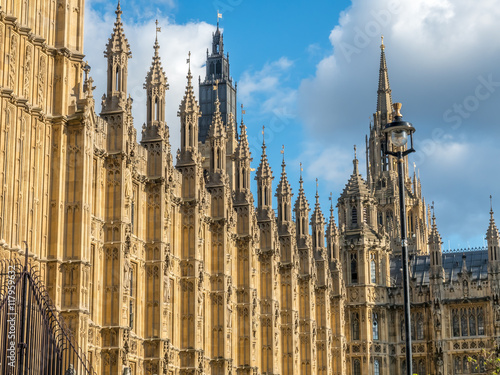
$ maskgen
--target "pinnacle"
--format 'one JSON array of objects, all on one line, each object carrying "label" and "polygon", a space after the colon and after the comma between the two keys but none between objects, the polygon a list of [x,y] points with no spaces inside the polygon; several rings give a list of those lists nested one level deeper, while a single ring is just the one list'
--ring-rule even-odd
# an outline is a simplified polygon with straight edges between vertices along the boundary
[{"label": "pinnacle", "polygon": [[392,113],[392,102],[391,91],[389,81],[388,72],[385,54],[385,46],[383,43],[383,38],[382,36],[381,53],[379,75],[379,81],[377,95],[377,112],[388,113]]},{"label": "pinnacle", "polygon": [[186,77],[187,79],[187,86],[186,84],[185,94],[181,102],[179,109],[179,114],[182,113],[192,112],[199,113],[199,107],[194,95],[194,90],[192,84],[192,77],[190,69]]},{"label": "pinnacle", "polygon": [[242,159],[246,159],[244,158],[250,159],[251,157],[249,149],[248,137],[247,136],[246,126],[242,119],[240,127],[240,140],[237,146],[236,151],[236,157],[241,160]]},{"label": "pinnacle", "polygon": [[429,243],[440,244],[442,243],[442,239],[438,231],[436,223],[436,218],[434,212],[432,218],[432,222],[431,231],[429,237]]},{"label": "pinnacle", "polygon": [[284,157],[284,152],[283,154],[282,169],[280,181],[277,187],[276,197],[277,196],[287,196],[291,197],[293,195],[291,191],[291,187],[286,174],[286,165]]},{"label": "pinnacle", "polygon": [[316,199],[314,212],[311,218],[311,222],[322,223],[324,223],[324,217],[322,213],[321,208],[319,201],[318,184],[318,179],[316,179],[316,190],[315,199]]},{"label": "pinnacle", "polygon": [[354,195],[367,195],[370,193],[368,187],[366,183],[361,176],[359,172],[358,163],[356,155],[353,161],[353,172],[347,184],[342,193],[341,197],[344,197]]},{"label": "pinnacle", "polygon": [[212,121],[209,132],[209,136],[214,138],[225,137],[226,135],[224,126],[222,120],[222,118],[220,110],[220,102],[217,94],[217,96],[215,102],[215,111],[213,115]]},{"label": "pinnacle", "polygon": [[117,52],[120,53],[124,53],[131,57],[130,46],[125,36],[123,28],[123,24],[121,18],[122,11],[121,10],[120,2],[118,1],[116,12],[116,19],[114,24],[113,33],[108,40],[108,44],[106,45],[106,49],[104,53],[106,58],[112,54]]},{"label": "pinnacle", "polygon": [[299,183],[300,187],[299,188],[299,192],[295,205],[295,211],[304,211],[308,212],[310,209],[309,210],[309,205],[304,191],[302,173],[302,162],[301,164],[301,170]]},{"label": "pinnacle", "polygon": [[487,230],[486,237],[487,239],[498,238],[500,237],[499,232],[494,219],[494,213],[492,207],[490,209],[490,219],[489,226]]}]

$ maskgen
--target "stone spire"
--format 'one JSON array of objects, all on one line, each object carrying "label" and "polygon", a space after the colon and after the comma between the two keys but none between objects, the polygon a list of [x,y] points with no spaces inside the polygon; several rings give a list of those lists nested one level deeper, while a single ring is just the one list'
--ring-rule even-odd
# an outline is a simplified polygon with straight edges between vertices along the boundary
[{"label": "stone spire", "polygon": [[281,177],[277,187],[275,196],[277,197],[278,205],[278,222],[280,231],[284,231],[289,227],[286,225],[292,223],[291,213],[292,207],[291,200],[293,195],[291,187],[287,177],[286,170],[285,156],[284,154],[285,148],[283,145],[281,152],[283,156]]},{"label": "stone spire", "polygon": [[434,213],[433,212],[432,218],[432,222],[431,231],[429,237],[429,244],[433,244],[438,245],[441,247],[442,241],[441,235],[438,231],[436,223],[436,218]]},{"label": "stone spire", "polygon": [[312,215],[310,225],[311,223],[313,238],[313,247],[317,250],[324,248],[325,228],[325,219],[321,210],[319,201],[318,184],[318,179],[316,179],[315,207]]},{"label": "stone spire", "polygon": [[[223,125],[220,109],[220,102],[217,94],[215,102],[215,111],[212,118],[212,121],[209,132],[210,154],[210,171],[214,173],[226,174],[226,144],[227,136],[224,124]],[[217,80],[213,88],[214,91],[218,92],[218,83]]]},{"label": "stone spire", "polygon": [[192,74],[189,66],[187,77],[187,83],[184,96],[179,107],[179,110],[177,114],[180,118],[181,122],[181,141],[180,154],[181,160],[188,160],[192,161],[195,160],[198,148],[198,120],[201,115],[200,108],[195,98],[192,83]]},{"label": "stone spire", "polygon": [[500,238],[499,231],[496,225],[494,218],[494,213],[492,207],[492,198],[490,195],[490,219],[489,226],[486,233],[486,237],[488,248],[488,256],[490,264],[495,264],[496,266],[491,268],[491,270],[495,270],[495,273],[500,271],[498,265],[500,261]]},{"label": "stone spire", "polygon": [[167,81],[167,77],[163,69],[158,51],[160,47],[158,42],[157,33],[161,30],[158,26],[158,21],[156,21],[156,36],[154,46],[154,53],[151,66],[149,71],[147,74],[144,86],[147,98],[146,103],[147,111],[147,121],[143,131],[143,141],[159,138],[165,139],[168,138],[168,132],[165,120],[165,94],[169,87]]},{"label": "stone spire", "polygon": [[264,210],[272,212],[272,180],[274,179],[268,160],[266,152],[266,148],[264,135],[264,131],[265,127],[263,127],[262,133],[263,137],[262,150],[261,158],[259,166],[257,170],[255,179],[257,180],[258,190],[258,207],[259,211]]},{"label": "stone spire", "polygon": [[304,237],[308,235],[308,225],[307,227],[308,219],[308,215],[310,210],[309,206],[304,190],[303,186],[302,169],[302,163],[300,163],[300,170],[299,191],[297,199],[295,203],[294,211],[295,211],[297,229],[296,231],[298,238]]},{"label": "stone spire", "polygon": [[121,18],[122,11],[121,10],[120,2],[118,1],[116,13],[116,18],[112,35],[108,40],[108,43],[104,52],[105,58],[115,53],[124,53],[131,57],[130,46],[125,36],[123,28],[123,24]]},{"label": "stone spire", "polygon": [[249,147],[246,124],[245,126],[244,122],[242,117],[240,128],[240,138],[237,146],[235,152],[234,157],[236,161],[237,174],[236,179],[236,192],[245,192],[250,190],[250,171],[251,169],[250,164],[253,159],[252,159]]},{"label": "stone spire", "polygon": [[356,153],[353,162],[353,172],[341,195],[341,199],[349,196],[356,195],[370,195],[370,192],[366,183],[359,172],[359,168],[358,166],[359,162],[357,158]]},{"label": "stone spire", "polygon": [[490,206],[490,217],[489,226],[486,233],[486,237],[488,240],[491,239],[499,239],[500,235],[499,236],[499,231],[496,225],[494,218],[494,212],[491,205]]},{"label": "stone spire", "polygon": [[111,110],[124,109],[125,105],[127,89],[127,72],[128,60],[131,56],[130,46],[125,36],[121,18],[122,10],[121,12],[120,2],[118,2],[113,32],[107,43],[104,55],[108,60],[107,75],[107,95],[102,99],[106,99],[104,110]]},{"label": "stone spire", "polygon": [[385,53],[385,46],[383,42],[383,37],[382,35],[381,52],[380,64],[379,75],[379,81],[377,95],[377,112],[388,114],[392,113],[392,100],[387,67]]},{"label": "stone spire", "polygon": [[331,263],[334,259],[339,260],[338,229],[335,222],[334,212],[333,201],[332,193],[331,192],[329,198],[331,202],[330,211],[330,215],[327,227],[326,237],[327,239],[327,247],[329,260]]},{"label": "stone spire", "polygon": [[[222,121],[222,119],[220,109],[220,103],[218,95],[217,96],[215,102],[215,113],[213,114],[212,121],[209,132],[209,137],[215,138],[224,137],[226,136],[226,133],[224,125]],[[214,91],[218,91],[218,90],[214,88]],[[218,85],[214,86],[215,87]]]}]

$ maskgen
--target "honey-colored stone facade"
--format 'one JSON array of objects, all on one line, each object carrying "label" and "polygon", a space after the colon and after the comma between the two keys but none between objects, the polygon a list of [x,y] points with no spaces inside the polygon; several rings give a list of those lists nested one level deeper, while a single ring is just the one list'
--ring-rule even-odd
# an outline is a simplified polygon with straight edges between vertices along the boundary
[{"label": "honey-colored stone facade", "polygon": [[[199,110],[189,70],[185,94],[178,111],[181,125],[181,147],[174,160],[169,142],[169,129],[165,121],[165,95],[168,85],[155,42],[152,65],[146,78],[147,118],[138,142],[131,114],[132,99],[127,94],[128,59],[132,57],[121,20],[120,6],[105,52],[108,65],[107,86],[99,116],[96,112],[90,68],[83,61],[83,0],[27,1],[1,0],[0,17],[0,259],[21,257],[27,243],[31,262],[36,263],[51,298],[98,374],[176,374],[336,374],[402,374],[405,350],[401,331],[402,305],[397,177],[393,158],[380,156],[385,143],[381,130],[392,118],[392,103],[383,44],[382,48],[377,109],[367,142],[367,180],[362,180],[356,158],[352,175],[338,201],[339,228],[335,225],[333,205],[328,220],[322,214],[318,196],[311,216],[301,177],[294,207],[284,159],[277,189],[263,143],[259,167],[255,174],[258,192],[255,203],[250,188],[252,168],[245,123],[237,127],[231,110],[224,111],[228,119],[223,121],[217,97],[207,140],[199,143]],[[492,214],[487,234],[488,249],[456,254],[442,254],[440,235],[422,196],[419,178],[410,177],[406,163],[409,246],[412,254],[411,276],[415,374],[468,374],[464,358],[496,346],[500,328],[499,286],[500,254],[499,235]],[[277,215],[272,206],[277,197]]]}]

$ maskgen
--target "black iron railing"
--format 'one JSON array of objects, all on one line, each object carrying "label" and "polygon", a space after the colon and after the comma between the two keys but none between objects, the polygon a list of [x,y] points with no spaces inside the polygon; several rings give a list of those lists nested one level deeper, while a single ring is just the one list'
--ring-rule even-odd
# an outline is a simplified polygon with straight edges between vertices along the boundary
[{"label": "black iron railing", "polygon": [[0,374],[7,375],[91,375],[95,374],[85,355],[77,346],[72,334],[54,307],[35,267],[29,266],[26,255],[24,266],[17,260],[0,260]]}]

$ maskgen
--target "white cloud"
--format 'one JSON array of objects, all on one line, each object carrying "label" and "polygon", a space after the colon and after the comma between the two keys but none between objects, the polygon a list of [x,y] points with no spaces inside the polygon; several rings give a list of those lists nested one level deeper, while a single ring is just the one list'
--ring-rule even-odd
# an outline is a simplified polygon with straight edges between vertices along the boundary
[{"label": "white cloud", "polygon": [[[239,100],[247,106],[251,106],[257,102],[261,102],[259,112],[271,112],[277,108],[288,107],[292,107],[296,96],[296,91],[285,87],[282,83],[287,80],[288,73],[293,65],[293,61],[291,61],[287,57],[282,57],[275,61],[266,63],[261,70],[256,71],[246,70],[242,75],[238,85],[238,92]],[[257,100],[258,95],[263,96],[262,100]]]},{"label": "white cloud", "polygon": [[[186,85],[187,66],[186,61],[189,51],[191,51],[191,67],[194,79],[195,95],[198,96],[198,76],[205,77],[205,70],[203,66],[206,59],[205,51],[211,44],[212,33],[215,29],[213,25],[203,22],[180,25],[173,24],[166,18],[158,17],[161,32],[158,36],[162,65],[167,76],[170,89],[166,92],[166,118],[170,131],[170,137],[173,153],[178,148],[180,135],[180,124],[177,113]],[[126,12],[122,16],[124,23],[124,31],[131,47],[132,57],[128,63],[128,90],[134,101],[133,106],[134,125],[138,129],[139,139],[141,126],[145,121],[145,91],[143,87],[146,75],[150,68],[154,49],[155,28],[154,17],[139,23],[129,23]],[[103,14],[96,11],[87,3],[85,23],[85,48],[86,58],[92,67],[91,73],[97,87],[94,93],[98,113],[101,109],[98,100],[105,91],[106,83],[106,62],[102,52],[112,32],[116,15],[109,10]]]},{"label": "white cloud", "polygon": [[[498,65],[500,58],[500,24],[496,21],[500,16],[500,0],[473,2],[466,0],[423,0],[414,2],[399,0],[353,0],[351,6],[341,13],[338,23],[330,32],[331,52],[318,63],[313,77],[302,81],[298,94],[299,115],[309,136],[308,142],[323,150],[311,155],[311,169],[315,174],[322,171],[313,165],[322,165],[328,178],[340,178],[343,173],[336,165],[343,163],[352,168],[350,160],[337,161],[345,144],[361,142],[368,131],[368,118],[375,111],[380,51],[380,34],[385,36],[386,53],[393,100],[403,102],[403,116],[414,124],[417,130],[415,137],[417,152],[411,156],[421,170],[423,188],[428,201],[436,200],[441,233],[455,240],[482,236],[487,224],[487,210],[483,201],[491,194],[500,196],[500,167],[491,161],[500,159],[500,146],[491,140],[500,138],[500,127],[496,121],[500,96],[500,69]],[[485,97],[479,96],[477,87],[485,81],[494,82],[486,92],[484,83],[479,93],[490,93]]]}]

